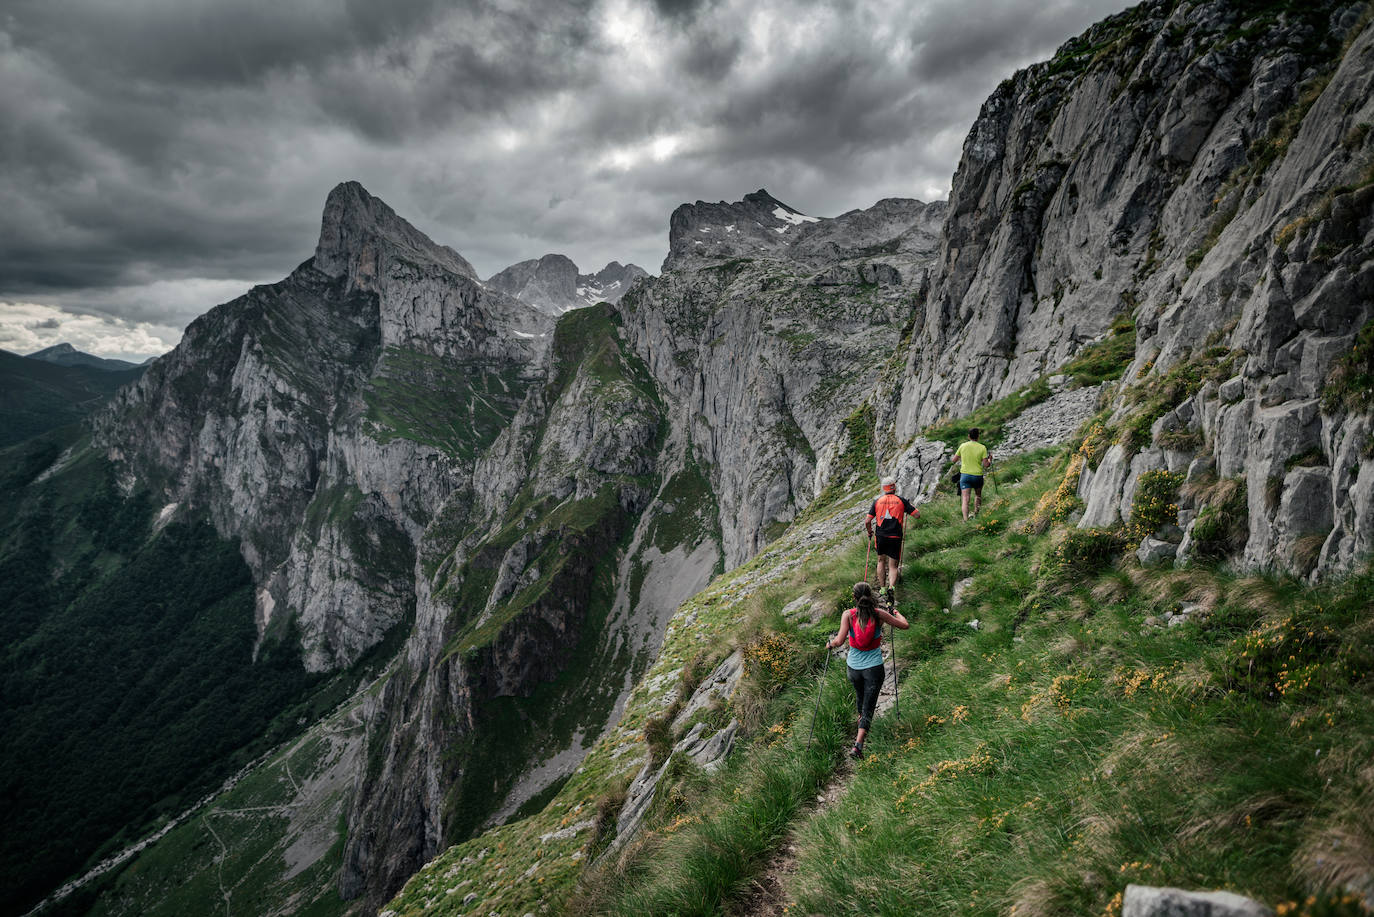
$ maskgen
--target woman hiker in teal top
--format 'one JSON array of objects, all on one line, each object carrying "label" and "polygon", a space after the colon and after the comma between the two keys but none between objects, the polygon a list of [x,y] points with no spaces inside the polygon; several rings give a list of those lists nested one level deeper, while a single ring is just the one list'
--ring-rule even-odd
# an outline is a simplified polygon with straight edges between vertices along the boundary
[{"label": "woman hiker in teal top", "polygon": [[881,625],[885,623],[901,629],[909,629],[909,623],[902,614],[894,609],[890,612],[877,607],[870,585],[866,581],[854,584],[853,591],[856,607],[844,611],[839,631],[835,637],[827,641],[827,648],[839,647],[848,636],[850,647],[847,658],[848,676],[855,689],[859,726],[855,742],[850,753],[851,757],[858,759],[863,757],[863,743],[871,723],[885,675],[881,650]]}]

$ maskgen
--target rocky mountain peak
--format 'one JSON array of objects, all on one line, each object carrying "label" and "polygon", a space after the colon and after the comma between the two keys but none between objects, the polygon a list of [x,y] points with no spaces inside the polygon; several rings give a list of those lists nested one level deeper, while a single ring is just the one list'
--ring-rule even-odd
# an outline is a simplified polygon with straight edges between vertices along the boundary
[{"label": "rocky mountain peak", "polygon": [[670,252],[663,265],[663,272],[699,269],[737,258],[780,258],[800,263],[811,269],[827,269],[840,261],[880,256],[905,276],[914,262],[926,262],[935,252],[946,206],[944,201],[928,203],[906,198],[886,198],[866,209],[855,209],[833,218],[810,217],[760,188],[737,202],[683,204],[673,212],[670,222]]},{"label": "rocky mountain peak", "polygon": [[487,287],[514,297],[550,314],[555,315],[585,304],[577,298],[578,266],[564,254],[550,253],[536,259],[530,259],[513,264],[484,281]]},{"label": "rocky mountain peak", "polygon": [[765,189],[760,188],[758,191],[746,194],[743,199],[743,203],[775,206],[787,206],[775,198]]},{"label": "rocky mountain peak", "polygon": [[820,221],[818,217],[808,216],[775,198],[763,188],[734,203],[697,201],[693,204],[683,204],[674,211],[670,220],[670,251],[662,267],[663,271],[693,269],[733,258],[777,255],[789,247],[797,234],[796,230]]},{"label": "rocky mountain peak", "polygon": [[462,256],[452,249],[434,242],[404,219],[382,200],[372,195],[357,181],[348,181],[338,185],[329,193],[323,212],[321,230],[314,261],[315,267],[323,273],[337,277],[347,275],[356,287],[366,289],[373,287],[383,250],[475,280],[476,272]]},{"label": "rocky mountain peak", "polygon": [[547,313],[558,315],[571,309],[603,302],[617,302],[634,280],[647,275],[645,270],[635,265],[622,265],[617,261],[612,261],[595,274],[579,274],[577,265],[565,255],[552,253],[537,259],[526,260],[510,266],[485,281],[487,287],[514,297]]},{"label": "rocky mountain peak", "polygon": [[123,360],[99,357],[79,350],[67,342],[62,342],[29,354],[26,358],[64,366],[81,366],[108,371],[121,371],[134,368],[137,364]]},{"label": "rocky mountain peak", "polygon": [[578,296],[589,304],[602,301],[616,304],[633,283],[640,278],[649,276],[648,272],[639,266],[632,264],[623,265],[616,261],[612,261],[595,274],[578,276]]},{"label": "rocky mountain peak", "polygon": [[32,358],[43,359],[49,357],[75,353],[77,352],[74,346],[67,342],[63,342],[27,355]]}]

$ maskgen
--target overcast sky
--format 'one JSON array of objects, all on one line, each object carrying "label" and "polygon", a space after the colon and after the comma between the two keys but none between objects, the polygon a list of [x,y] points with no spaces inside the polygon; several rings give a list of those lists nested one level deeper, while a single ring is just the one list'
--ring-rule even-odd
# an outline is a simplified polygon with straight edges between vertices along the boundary
[{"label": "overcast sky", "polygon": [[668,215],[682,201],[736,199],[760,186],[803,212],[827,217],[889,197],[945,198],[965,134],[985,95],[1016,68],[1047,57],[1067,38],[1129,3],[1115,0],[499,0],[477,4],[412,0],[0,0],[0,348],[25,352],[65,339],[90,352],[139,358],[171,348],[193,317],[258,283],[278,280],[313,253],[324,196],[337,182],[356,178],[419,228],[464,254],[484,278],[521,259],[562,251],[590,273],[614,258],[656,272],[667,250]]}]

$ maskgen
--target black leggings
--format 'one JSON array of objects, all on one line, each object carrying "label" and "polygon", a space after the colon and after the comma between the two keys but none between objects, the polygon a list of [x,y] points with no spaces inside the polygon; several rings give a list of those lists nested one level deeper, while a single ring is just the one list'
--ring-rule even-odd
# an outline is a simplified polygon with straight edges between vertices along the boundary
[{"label": "black leggings", "polygon": [[848,677],[856,692],[856,702],[860,730],[870,728],[878,697],[885,678],[885,665],[878,665],[858,670],[847,666]]}]

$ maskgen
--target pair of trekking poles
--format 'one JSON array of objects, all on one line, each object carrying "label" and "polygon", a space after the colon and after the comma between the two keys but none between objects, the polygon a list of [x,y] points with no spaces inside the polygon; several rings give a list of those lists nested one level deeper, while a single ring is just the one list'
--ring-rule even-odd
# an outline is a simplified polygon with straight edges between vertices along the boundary
[{"label": "pair of trekking poles", "polygon": [[[900,703],[899,685],[895,647],[895,628],[889,626],[889,640],[892,650],[891,654],[894,692],[894,713],[899,715]],[[818,714],[831,653],[827,646],[817,701],[808,738],[808,749],[810,748],[814,734],[815,725]],[[869,561],[876,536],[867,539],[864,575],[864,582],[868,582]],[[899,547],[896,570],[899,577],[901,568],[901,560],[904,544],[906,518],[903,518],[902,524],[903,534]],[[895,609],[895,589],[893,606]]]}]

